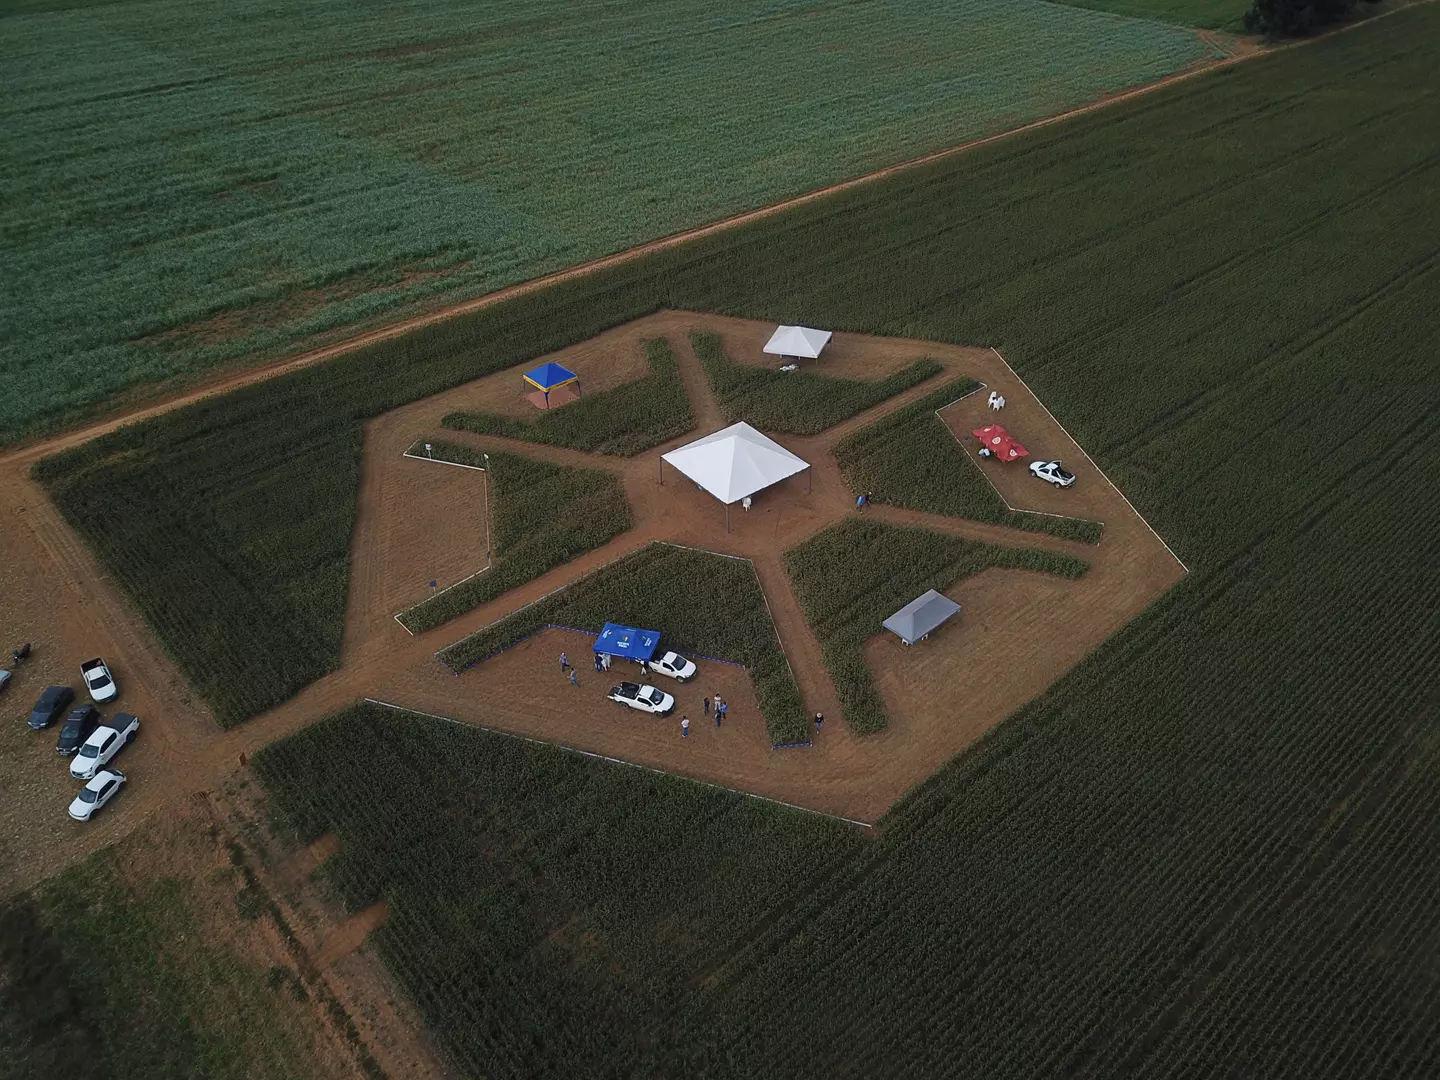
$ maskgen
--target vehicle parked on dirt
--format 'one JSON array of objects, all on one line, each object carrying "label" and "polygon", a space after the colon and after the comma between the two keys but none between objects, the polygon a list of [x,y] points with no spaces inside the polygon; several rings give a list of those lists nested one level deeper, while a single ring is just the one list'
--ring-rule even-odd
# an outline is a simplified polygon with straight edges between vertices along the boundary
[{"label": "vehicle parked on dirt", "polygon": [[57,719],[74,700],[74,690],[68,686],[51,686],[46,688],[35,704],[28,719],[29,728],[40,730],[46,728]]},{"label": "vehicle parked on dirt", "polygon": [[108,668],[102,659],[98,657],[81,664],[81,671],[85,684],[94,702],[103,703],[115,699],[118,689]]},{"label": "vehicle parked on dirt", "polygon": [[85,786],[69,806],[69,815],[76,820],[87,821],[102,807],[115,796],[126,781],[125,774],[111,770],[103,770],[96,774]]},{"label": "vehicle parked on dirt", "polygon": [[89,779],[112,760],[124,747],[134,740],[140,725],[139,718],[127,713],[118,713],[109,721],[96,728],[79,748],[70,765],[71,775],[77,779]]},{"label": "vehicle parked on dirt", "polygon": [[1028,469],[1032,475],[1060,487],[1069,487],[1075,483],[1075,475],[1063,469],[1060,460],[1032,462]]},{"label": "vehicle parked on dirt", "polygon": [[666,715],[674,709],[675,702],[673,697],[660,691],[653,686],[623,681],[620,685],[612,688],[608,696],[612,700],[638,710],[655,715]]},{"label": "vehicle parked on dirt", "polygon": [[0,691],[3,691],[8,685],[12,677],[11,671],[0,669]]},{"label": "vehicle parked on dirt", "polygon": [[100,714],[93,705],[83,704],[73,709],[62,726],[57,743],[57,753],[64,755],[73,755],[96,729],[100,719]]},{"label": "vehicle parked on dirt", "polygon": [[658,659],[649,662],[649,669],[654,672],[666,675],[680,681],[687,681],[697,673],[697,665],[692,661],[670,650]]}]

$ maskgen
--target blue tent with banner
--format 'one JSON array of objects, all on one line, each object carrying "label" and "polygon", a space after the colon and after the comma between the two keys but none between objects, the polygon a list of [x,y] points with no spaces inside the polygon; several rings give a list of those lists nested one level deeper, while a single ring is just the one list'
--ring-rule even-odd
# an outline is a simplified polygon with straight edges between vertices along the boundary
[{"label": "blue tent with banner", "polygon": [[650,661],[659,645],[660,634],[656,631],[640,629],[607,622],[604,626],[593,647],[595,652],[640,661]]},{"label": "blue tent with banner", "polygon": [[553,362],[548,362],[524,374],[524,380],[537,388],[543,398],[545,408],[549,408],[549,397],[551,392],[573,384],[578,392],[579,388],[578,375],[561,365]]}]

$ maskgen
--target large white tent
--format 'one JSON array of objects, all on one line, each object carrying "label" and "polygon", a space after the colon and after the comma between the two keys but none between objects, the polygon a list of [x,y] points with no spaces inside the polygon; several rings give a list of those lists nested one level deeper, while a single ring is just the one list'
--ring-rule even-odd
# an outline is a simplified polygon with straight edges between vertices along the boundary
[{"label": "large white tent", "polygon": [[727,521],[729,505],[809,468],[809,464],[745,422],[740,422],[662,455],[660,462],[669,464],[725,504]]},{"label": "large white tent", "polygon": [[831,338],[832,332],[800,326],[792,326],[780,325],[763,348],[765,353],[790,357],[818,358],[822,350]]}]

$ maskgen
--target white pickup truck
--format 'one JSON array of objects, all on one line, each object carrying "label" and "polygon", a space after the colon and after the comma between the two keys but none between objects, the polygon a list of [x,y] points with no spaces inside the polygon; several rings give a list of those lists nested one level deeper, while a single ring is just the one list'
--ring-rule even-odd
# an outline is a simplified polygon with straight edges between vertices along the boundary
[{"label": "white pickup truck", "polygon": [[102,659],[97,657],[81,664],[82,677],[93,701],[97,703],[103,703],[115,699],[118,689],[108,668]]}]

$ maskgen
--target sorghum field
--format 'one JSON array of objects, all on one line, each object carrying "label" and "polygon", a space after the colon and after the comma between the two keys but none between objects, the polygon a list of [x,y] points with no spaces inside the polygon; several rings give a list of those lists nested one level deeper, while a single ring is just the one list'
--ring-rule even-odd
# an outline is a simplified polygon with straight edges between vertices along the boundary
[{"label": "sorghum field", "polygon": [[479,293],[1020,123],[1183,69],[1215,51],[1183,28],[1026,0],[744,1],[719,8],[700,0],[575,5],[558,0],[410,0],[151,0],[95,5],[24,3],[0,28],[0,121],[7,165],[0,173],[0,442],[61,422],[133,385],[177,379],[443,296]]},{"label": "sorghum field", "polygon": [[[248,488],[226,504],[249,511],[256,533],[281,537],[293,526],[262,499],[297,453],[354,440],[362,418],[658,308],[716,309],[834,327],[996,345],[1194,572],[1054,686],[900,803],[870,844],[824,839],[826,858],[788,861],[773,894],[756,866],[808,844],[783,831],[736,850],[702,840],[714,815],[685,808],[688,831],[647,827],[660,793],[559,817],[496,846],[489,865],[438,848],[421,886],[364,878],[402,911],[415,890],[485,879],[443,914],[456,926],[504,929],[506,971],[542,971],[545,1013],[601,1017],[615,1024],[558,1033],[554,1042],[507,1041],[503,1022],[530,1004],[517,978],[468,978],[470,1014],[449,1018],[452,1055],[467,1075],[1428,1078],[1440,1070],[1440,218],[1434,211],[1440,9],[1424,5],[127,430],[41,467],[112,572],[134,590],[163,587],[194,506],[214,503],[215,482],[238,469]],[[563,924],[580,947],[669,932],[725,961],[650,1001],[612,980],[613,970],[555,961],[548,911],[579,913]],[[538,813],[523,772],[493,783],[457,779],[422,725],[388,738],[385,758],[397,760],[446,800],[447,827]],[[378,759],[343,737],[293,754],[321,766],[274,776],[275,791],[313,807],[310,829],[350,814],[346,791]],[[174,533],[123,564],[84,493],[118,485]],[[354,472],[335,470],[325,497],[335,506],[308,553],[342,582]],[[611,865],[623,899],[645,884],[657,904],[590,916],[583,906],[540,908],[530,898],[594,885]],[[352,835],[394,839],[353,859],[373,869],[417,826],[407,798],[367,807]],[[443,983],[457,954],[421,941],[388,955],[408,985]],[[756,894],[682,934],[720,870],[738,875]],[[195,458],[184,482],[162,486],[163,463]],[[578,886],[553,851],[595,862]],[[499,758],[455,755],[456,770],[488,769]]]}]

